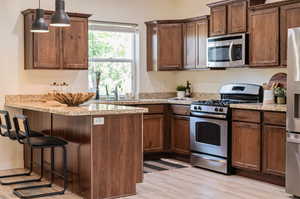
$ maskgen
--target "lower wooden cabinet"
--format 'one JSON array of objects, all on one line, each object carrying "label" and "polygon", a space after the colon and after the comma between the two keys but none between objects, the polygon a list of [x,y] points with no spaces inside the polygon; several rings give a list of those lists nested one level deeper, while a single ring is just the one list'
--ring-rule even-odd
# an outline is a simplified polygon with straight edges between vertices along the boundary
[{"label": "lower wooden cabinet", "polygon": [[267,174],[271,174],[283,176],[285,175],[285,159],[286,155],[285,151],[286,147],[286,129],[285,127],[266,125],[263,128],[263,172]]},{"label": "lower wooden cabinet", "polygon": [[144,152],[161,152],[163,151],[163,147],[164,127],[164,115],[162,114],[155,114],[153,115],[144,115],[144,119],[143,130],[144,131],[143,140]]},{"label": "lower wooden cabinet", "polygon": [[232,125],[232,165],[235,167],[243,168],[251,170],[260,171],[261,159],[261,129],[259,124],[248,123],[242,122],[233,122]]},{"label": "lower wooden cabinet", "polygon": [[171,122],[171,146],[172,152],[174,152],[180,154],[186,155],[190,154],[190,143],[189,124],[189,117],[176,115],[172,115]]}]

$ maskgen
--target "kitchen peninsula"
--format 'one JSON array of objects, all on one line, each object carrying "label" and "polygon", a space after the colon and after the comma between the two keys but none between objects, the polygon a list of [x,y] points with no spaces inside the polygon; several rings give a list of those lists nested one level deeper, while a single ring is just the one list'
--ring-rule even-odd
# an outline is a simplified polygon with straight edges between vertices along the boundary
[{"label": "kitchen peninsula", "polygon": [[[24,115],[28,116],[32,130],[41,132],[47,135],[55,136],[64,139],[68,142],[68,162],[69,184],[69,190],[87,199],[110,198],[114,198],[136,194],[136,183],[142,182],[143,178],[143,159],[142,142],[143,132],[142,128],[143,124],[143,113],[147,112],[147,109],[134,107],[102,104],[89,104],[78,107],[69,107],[62,105],[42,102],[38,99],[32,100],[25,100],[17,96],[6,96],[6,107],[16,109],[21,109]],[[56,150],[55,170],[61,174],[61,151]],[[40,151],[38,150],[34,152],[34,161],[37,172],[40,166],[37,164]],[[45,168],[49,168],[49,151],[45,151],[45,159],[44,164]],[[29,164],[29,151],[25,146],[25,167]],[[61,184],[60,179],[56,176],[56,183]]]}]

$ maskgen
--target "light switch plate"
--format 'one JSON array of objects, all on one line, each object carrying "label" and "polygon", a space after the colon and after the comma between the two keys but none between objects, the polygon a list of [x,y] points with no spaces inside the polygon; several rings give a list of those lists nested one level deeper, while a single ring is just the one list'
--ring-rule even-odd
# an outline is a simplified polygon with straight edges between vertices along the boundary
[{"label": "light switch plate", "polygon": [[93,125],[104,125],[104,117],[97,117],[93,119]]}]

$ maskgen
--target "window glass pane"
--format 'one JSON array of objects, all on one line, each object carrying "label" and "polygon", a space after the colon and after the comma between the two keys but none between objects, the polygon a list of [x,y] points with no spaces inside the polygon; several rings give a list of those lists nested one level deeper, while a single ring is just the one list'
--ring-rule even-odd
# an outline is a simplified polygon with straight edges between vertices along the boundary
[{"label": "window glass pane", "polygon": [[90,58],[113,58],[132,59],[133,48],[133,44],[132,40],[133,36],[133,33],[123,32],[96,31],[94,29],[93,31],[89,31],[89,52]]},{"label": "window glass pane", "polygon": [[100,95],[106,95],[106,85],[110,96],[111,95],[113,95],[112,91],[114,90],[116,86],[119,86],[119,95],[133,94],[132,91],[133,90],[132,85],[132,74],[133,76],[132,67],[132,63],[125,62],[90,62],[89,79],[89,84],[90,88],[94,88],[95,86],[95,77],[94,71],[100,71],[101,73],[100,84]]}]

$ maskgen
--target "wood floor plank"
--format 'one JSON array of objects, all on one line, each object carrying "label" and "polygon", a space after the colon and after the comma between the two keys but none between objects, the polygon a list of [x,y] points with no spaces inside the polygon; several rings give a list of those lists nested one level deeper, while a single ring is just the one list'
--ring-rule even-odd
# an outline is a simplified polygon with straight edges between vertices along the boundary
[{"label": "wood floor plank", "polygon": [[[239,176],[228,176],[201,169],[190,167],[186,168],[176,169],[145,174],[144,183],[138,184],[137,187],[137,195],[124,198],[125,199],[271,199],[290,199],[290,195],[286,193],[283,187],[278,186],[267,183],[254,180]],[[0,198],[9,199],[17,199],[12,193],[12,189],[17,186],[0,186]],[[81,199],[81,198],[69,192],[62,196],[50,197],[44,199]]]}]

